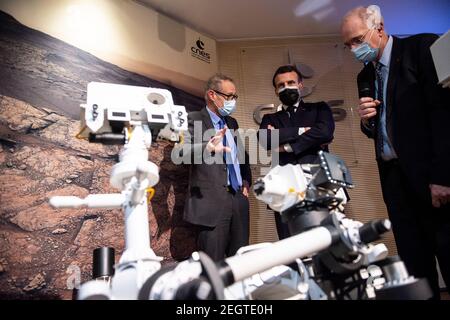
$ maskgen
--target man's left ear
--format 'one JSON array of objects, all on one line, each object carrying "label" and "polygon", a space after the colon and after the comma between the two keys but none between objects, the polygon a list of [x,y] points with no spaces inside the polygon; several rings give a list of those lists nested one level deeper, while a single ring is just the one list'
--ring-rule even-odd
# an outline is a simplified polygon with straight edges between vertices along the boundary
[{"label": "man's left ear", "polygon": [[303,83],[301,82],[299,82],[298,86],[300,90],[303,88]]},{"label": "man's left ear", "polygon": [[384,27],[383,22],[380,22],[380,23],[377,28],[377,31],[382,34],[383,30],[384,32]]},{"label": "man's left ear", "polygon": [[212,90],[209,90],[207,94],[208,97],[210,101],[214,101],[213,98],[215,94],[216,93]]}]

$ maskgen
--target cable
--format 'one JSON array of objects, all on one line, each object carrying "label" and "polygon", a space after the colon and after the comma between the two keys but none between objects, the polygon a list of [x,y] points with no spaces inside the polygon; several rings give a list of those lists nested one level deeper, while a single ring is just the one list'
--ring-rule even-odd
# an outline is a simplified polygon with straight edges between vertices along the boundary
[{"label": "cable", "polygon": [[85,129],[86,131],[87,126],[85,126],[87,125],[83,126],[80,130],[75,136],[77,139],[89,141],[88,140],[86,137],[82,137],[81,135],[84,131]]}]

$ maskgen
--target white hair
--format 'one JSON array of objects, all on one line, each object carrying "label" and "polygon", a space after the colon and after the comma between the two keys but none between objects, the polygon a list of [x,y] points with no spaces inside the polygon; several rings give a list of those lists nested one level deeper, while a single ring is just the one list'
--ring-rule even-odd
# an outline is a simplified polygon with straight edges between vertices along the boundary
[{"label": "white hair", "polygon": [[383,16],[382,18],[380,7],[376,5],[371,5],[367,7],[366,12],[366,17],[367,15],[366,21],[367,27],[370,29],[375,28],[379,28],[383,22]]},{"label": "white hair", "polygon": [[353,9],[346,14],[343,19],[343,22],[354,16],[358,16],[362,21],[366,23],[367,27],[370,29],[379,28],[384,22],[381,12],[380,7],[376,5],[371,5],[366,8],[361,6]]}]

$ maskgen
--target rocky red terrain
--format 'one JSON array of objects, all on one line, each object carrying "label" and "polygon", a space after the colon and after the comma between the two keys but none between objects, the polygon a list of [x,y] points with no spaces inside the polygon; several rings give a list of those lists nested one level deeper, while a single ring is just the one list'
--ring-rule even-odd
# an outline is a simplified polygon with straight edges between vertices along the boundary
[{"label": "rocky red terrain", "polygon": [[[105,147],[74,138],[79,129],[79,123],[49,110],[36,108],[28,104],[12,98],[0,96],[0,130],[1,134],[0,165],[0,298],[56,298],[71,299],[73,291],[69,288],[75,272],[80,268],[82,281],[90,280],[91,276],[92,250],[98,247],[109,246],[116,248],[116,261],[120,256],[124,246],[123,229],[123,215],[121,210],[67,209],[54,210],[48,203],[49,197],[56,195],[73,195],[84,197],[91,193],[118,192],[109,186],[109,174],[112,166],[116,161],[119,147]],[[150,151],[150,159],[159,166],[161,179],[156,188],[156,192],[149,209],[151,245],[157,255],[164,257],[163,263],[170,263],[186,258],[194,249],[195,238],[194,229],[183,222],[181,218],[187,184],[187,169],[181,166],[175,166],[170,160],[172,142],[158,141]]]},{"label": "rocky red terrain", "polygon": [[[85,103],[87,83],[94,81],[170,89],[176,104],[183,105],[189,110],[197,110],[203,106],[202,99],[170,86],[120,68],[41,32],[26,27],[7,14],[0,11],[0,292],[0,299],[71,299],[76,278],[79,269],[82,282],[91,279],[92,250],[98,247],[109,246],[116,248],[116,261],[120,256],[124,247],[123,228],[123,216],[121,210],[53,209],[48,204],[49,197],[56,195],[74,195],[83,197],[91,193],[118,192],[109,186],[109,174],[118,157],[119,148],[92,144],[75,138],[79,128],[80,103]],[[187,168],[172,164],[169,156],[174,143],[158,140],[151,149],[149,158],[160,167],[160,181],[156,187],[156,193],[149,208],[149,215],[152,247],[156,254],[164,258],[164,264],[184,259],[194,250],[195,230],[183,222],[181,217],[187,188]]]}]

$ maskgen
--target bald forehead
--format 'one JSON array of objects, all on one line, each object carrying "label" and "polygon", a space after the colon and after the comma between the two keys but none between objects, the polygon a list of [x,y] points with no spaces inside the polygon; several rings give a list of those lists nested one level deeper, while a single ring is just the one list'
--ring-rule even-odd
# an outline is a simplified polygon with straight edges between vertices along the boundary
[{"label": "bald forehead", "polygon": [[354,29],[356,28],[361,29],[367,28],[367,25],[360,12],[356,11],[352,11],[347,14],[342,21],[341,28],[342,32],[346,29]]},{"label": "bald forehead", "polygon": [[360,15],[356,12],[353,14],[348,14],[343,20],[341,26],[341,31],[344,42],[348,41],[356,37],[358,37],[362,35],[368,28],[365,21],[362,19]]}]

